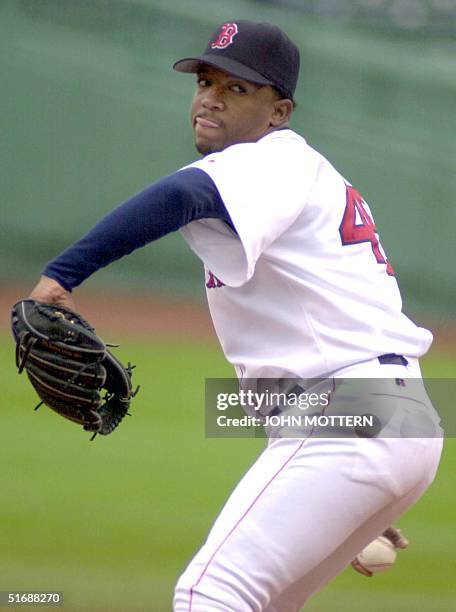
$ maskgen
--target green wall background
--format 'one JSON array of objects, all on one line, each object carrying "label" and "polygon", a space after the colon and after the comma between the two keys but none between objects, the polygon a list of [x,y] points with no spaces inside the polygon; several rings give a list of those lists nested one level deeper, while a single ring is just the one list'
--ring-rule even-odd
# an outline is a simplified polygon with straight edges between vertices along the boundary
[{"label": "green wall background", "polygon": [[[258,1],[236,0],[227,4],[218,0],[135,0],[3,0],[0,6],[0,60],[1,210],[0,281],[35,279],[46,261],[88,229],[102,214],[162,175],[169,173],[196,158],[187,117],[194,77],[175,73],[169,67],[179,57],[202,50],[215,24],[234,17],[270,20],[283,27],[301,47],[302,70],[293,125],[359,189],[374,210],[384,246],[398,274],[407,312],[454,318],[456,299],[455,235],[456,149],[456,66],[453,40],[394,35],[330,22]],[[170,236],[137,252],[87,281],[89,286],[112,284],[160,292],[202,297],[201,266],[179,235]]]}]

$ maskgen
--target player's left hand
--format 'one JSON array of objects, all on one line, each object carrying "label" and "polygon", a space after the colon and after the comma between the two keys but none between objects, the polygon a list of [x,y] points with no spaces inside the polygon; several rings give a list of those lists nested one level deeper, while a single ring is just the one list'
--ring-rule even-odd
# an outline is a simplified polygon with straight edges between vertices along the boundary
[{"label": "player's left hand", "polygon": [[62,416],[81,425],[87,431],[103,435],[109,434],[117,427],[128,412],[131,401],[138,389],[133,392],[131,380],[133,365],[125,367],[109,350],[90,324],[78,314],[59,305],[44,304],[36,300],[28,299],[15,303],[12,312],[12,329],[16,344],[15,358],[19,373],[25,370],[41,401],[38,405],[45,404]]},{"label": "player's left hand", "polygon": [[[409,541],[406,537],[402,535],[401,530],[394,527],[390,525],[381,535],[389,540],[393,545],[397,549],[405,549],[409,545]],[[357,557],[352,560],[351,564],[354,569],[361,574],[368,577],[372,577],[373,573],[367,569],[359,562]]]},{"label": "player's left hand", "polygon": [[29,299],[42,303],[62,306],[70,310],[75,311],[76,309],[71,293],[65,289],[55,280],[43,275],[37,284],[33,289],[29,296]]}]

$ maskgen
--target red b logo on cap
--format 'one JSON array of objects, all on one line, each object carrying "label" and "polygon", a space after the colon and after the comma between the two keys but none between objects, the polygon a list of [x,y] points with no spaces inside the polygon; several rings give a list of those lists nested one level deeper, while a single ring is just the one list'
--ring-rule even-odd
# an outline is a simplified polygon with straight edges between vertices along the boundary
[{"label": "red b logo on cap", "polygon": [[226,23],[221,27],[221,31],[217,38],[211,45],[211,49],[223,49],[232,44],[234,36],[238,33],[238,28],[236,23]]}]

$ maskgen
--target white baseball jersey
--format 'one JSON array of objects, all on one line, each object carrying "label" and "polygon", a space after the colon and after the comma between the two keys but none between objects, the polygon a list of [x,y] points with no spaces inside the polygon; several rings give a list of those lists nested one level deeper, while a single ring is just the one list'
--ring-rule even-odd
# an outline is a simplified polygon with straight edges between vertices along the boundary
[{"label": "white baseball jersey", "polygon": [[212,319],[226,357],[235,367],[239,377],[313,377],[327,375],[343,367],[391,352],[417,358],[426,352],[433,340],[429,330],[418,327],[402,313],[402,303],[393,270],[382,249],[368,205],[361,196],[324,157],[309,146],[303,138],[290,129],[273,131],[257,142],[233,145],[221,152],[210,154],[189,166],[201,169],[214,181],[236,229],[237,235],[220,219],[194,221],[180,230],[190,246],[205,263],[207,295]]}]

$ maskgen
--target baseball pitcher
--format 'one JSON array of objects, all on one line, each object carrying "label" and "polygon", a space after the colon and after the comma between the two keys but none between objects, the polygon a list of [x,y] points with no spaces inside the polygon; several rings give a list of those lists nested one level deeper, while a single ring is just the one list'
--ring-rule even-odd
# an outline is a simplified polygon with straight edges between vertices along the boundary
[{"label": "baseball pitcher", "polygon": [[[321,436],[310,430],[286,435],[279,429],[272,432],[267,446],[231,494],[203,545],[178,580],[174,600],[175,612],[288,612],[300,610],[307,600],[354,560],[359,552],[382,533],[400,548],[407,542],[389,526],[419,499],[435,477],[443,442],[437,417],[422,385],[419,359],[431,347],[432,333],[409,320],[402,312],[401,298],[393,268],[380,242],[372,213],[361,192],[290,127],[300,62],[299,50],[286,34],[274,25],[240,20],[221,24],[212,35],[203,53],[176,61],[174,70],[196,75],[196,88],[189,117],[200,159],[157,181],[109,213],[83,237],[48,264],[29,299],[74,310],[71,291],[100,268],[177,229],[204,264],[208,303],[215,328],[226,358],[234,367],[240,381],[260,379],[296,379],[309,391],[316,380],[332,381],[335,391],[325,415],[349,403],[363,411],[376,410],[381,423],[375,435]],[[356,395],[337,383],[346,379],[375,380],[375,393],[361,386]],[[413,435],[416,419],[432,422],[431,435]],[[381,435],[385,425],[399,435]]]}]

